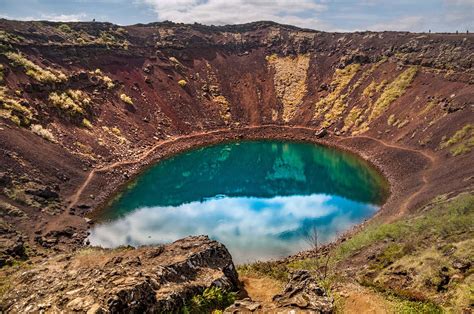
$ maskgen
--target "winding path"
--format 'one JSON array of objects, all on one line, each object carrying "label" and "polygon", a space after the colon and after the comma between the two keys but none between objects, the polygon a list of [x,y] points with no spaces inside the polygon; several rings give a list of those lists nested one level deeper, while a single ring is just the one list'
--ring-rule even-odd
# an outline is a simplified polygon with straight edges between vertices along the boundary
[{"label": "winding path", "polygon": [[395,149],[407,151],[414,153],[419,154],[426,158],[430,162],[428,168],[424,169],[421,177],[423,184],[417,191],[413,193],[401,204],[398,212],[397,217],[403,216],[407,212],[410,207],[411,202],[420,194],[426,189],[428,183],[427,174],[432,170],[433,166],[436,162],[436,156],[430,153],[425,152],[421,150],[417,150],[394,144],[388,144],[381,140],[370,136],[359,135],[361,136],[356,136],[348,137],[342,140],[360,138],[367,139],[375,141],[384,146]]},{"label": "winding path", "polygon": [[[76,192],[70,197],[70,201],[66,211],[67,212],[78,203],[82,194],[97,172],[101,172],[108,171],[117,167],[130,164],[134,164],[144,160],[157,149],[169,143],[184,139],[189,139],[206,135],[218,134],[219,133],[229,131],[229,128],[224,128],[201,132],[193,133],[185,135],[171,137],[168,139],[160,141],[155,144],[141,154],[138,158],[131,160],[124,160],[115,162],[100,168],[92,169],[87,176],[85,180]],[[432,155],[422,151],[409,148],[394,144],[389,144],[379,139],[369,136],[352,136],[350,137],[342,138],[341,141],[359,138],[368,139],[377,142],[383,146],[395,149],[407,151],[421,155],[430,161],[430,167],[422,173],[423,186],[414,193],[409,196],[402,204],[399,211],[399,217],[407,211],[412,200],[426,188],[427,182],[427,173],[432,167],[435,161],[435,157]],[[248,130],[272,127],[287,129],[298,129],[313,132],[319,131],[319,129],[302,126],[294,126],[274,125],[271,124],[267,125],[263,125],[243,127],[240,130]]]}]

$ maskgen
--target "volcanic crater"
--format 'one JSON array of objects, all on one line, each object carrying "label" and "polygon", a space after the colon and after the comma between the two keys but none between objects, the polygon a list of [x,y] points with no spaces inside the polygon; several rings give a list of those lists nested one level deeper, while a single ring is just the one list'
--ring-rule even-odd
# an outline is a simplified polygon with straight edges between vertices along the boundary
[{"label": "volcanic crater", "polygon": [[[344,309],[361,306],[368,295],[389,307],[402,301],[455,310],[473,309],[466,292],[473,283],[474,139],[474,35],[395,32],[328,33],[268,22],[226,26],[187,25],[168,22],[122,26],[98,22],[59,23],[49,22],[23,22],[0,19],[0,177],[2,310],[17,312],[31,311],[154,312],[177,311],[188,305],[192,297],[211,287],[247,294],[262,310],[295,308],[328,311],[283,301],[281,296],[269,301],[261,290],[282,286],[288,274],[293,274],[290,281],[309,279],[297,271],[310,270],[319,274],[319,263],[310,263],[326,255],[335,258],[330,267],[340,274],[333,280],[332,291],[346,300]],[[355,153],[377,168],[390,183],[390,196],[376,215],[329,244],[285,258],[235,267],[224,245],[203,237],[190,237],[165,246],[107,249],[89,247],[86,239],[96,213],[143,171],[159,161],[194,148],[232,141],[262,139],[304,142],[320,144]]]}]

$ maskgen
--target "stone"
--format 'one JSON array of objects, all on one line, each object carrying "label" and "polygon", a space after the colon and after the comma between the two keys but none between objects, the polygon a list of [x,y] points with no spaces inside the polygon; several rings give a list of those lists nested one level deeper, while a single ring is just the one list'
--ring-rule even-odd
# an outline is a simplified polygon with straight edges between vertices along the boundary
[{"label": "stone", "polygon": [[240,300],[236,300],[231,306],[227,307],[224,311],[224,313],[243,313],[254,312],[261,309],[262,305],[258,302],[253,301],[249,298],[247,298]]},{"label": "stone", "polygon": [[307,270],[299,270],[291,273],[289,280],[282,293],[274,296],[273,301],[279,308],[290,309],[298,309],[311,312],[320,313],[334,313],[334,300],[318,285],[316,281]]},{"label": "stone", "polygon": [[70,258],[52,259],[34,267],[28,271],[28,276],[16,281],[10,290],[3,295],[1,300],[6,312],[27,312],[26,308],[37,309],[38,305],[47,301],[57,312],[118,313],[142,313],[146,312],[161,313],[178,313],[192,297],[213,286],[219,287],[226,291],[238,291],[238,278],[231,256],[225,246],[204,236],[195,236],[186,238],[164,246],[132,247],[113,250],[105,249],[91,249],[86,256],[72,253]]}]

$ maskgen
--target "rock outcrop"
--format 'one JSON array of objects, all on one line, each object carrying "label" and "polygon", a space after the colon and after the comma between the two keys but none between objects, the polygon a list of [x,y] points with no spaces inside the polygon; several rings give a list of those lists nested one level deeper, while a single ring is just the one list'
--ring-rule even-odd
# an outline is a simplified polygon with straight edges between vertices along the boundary
[{"label": "rock outcrop", "polygon": [[302,310],[308,313],[334,313],[334,300],[326,294],[326,292],[319,286],[315,280],[307,270],[300,270],[291,274],[289,281],[281,294],[274,296],[273,299],[279,309],[291,309]]},{"label": "rock outcrop", "polygon": [[19,273],[11,278],[11,290],[1,297],[2,311],[11,312],[64,312],[113,313],[178,312],[191,297],[202,292],[206,287],[217,286],[225,290],[236,290],[238,279],[231,257],[225,246],[204,236],[195,236],[179,240],[169,245],[134,248],[128,247],[112,250],[91,248],[79,251],[73,255],[60,255],[30,269]]}]

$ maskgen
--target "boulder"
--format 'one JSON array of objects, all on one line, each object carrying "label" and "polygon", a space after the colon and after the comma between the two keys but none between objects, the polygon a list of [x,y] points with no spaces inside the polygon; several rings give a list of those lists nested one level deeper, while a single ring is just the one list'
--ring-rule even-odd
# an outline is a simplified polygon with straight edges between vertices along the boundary
[{"label": "boulder", "polygon": [[304,270],[294,271],[290,276],[289,280],[282,293],[274,296],[273,301],[279,309],[297,309],[313,313],[334,313],[334,300],[329,296],[326,293],[317,283],[308,271]]},{"label": "boulder", "polygon": [[94,248],[72,255],[68,258],[54,257],[45,262],[12,278],[11,289],[0,297],[0,302],[6,312],[26,312],[55,311],[59,312],[120,313],[175,313],[181,311],[184,305],[194,296],[202,293],[206,288],[217,286],[227,291],[236,291],[238,286],[237,274],[230,255],[225,246],[204,236],[196,236],[183,239],[167,245],[135,248],[131,247],[123,247],[115,250]]},{"label": "boulder", "polygon": [[231,306],[227,307],[224,311],[224,313],[244,313],[253,312],[261,310],[262,306],[259,302],[252,301],[250,298],[246,298],[241,300],[236,300]]}]

